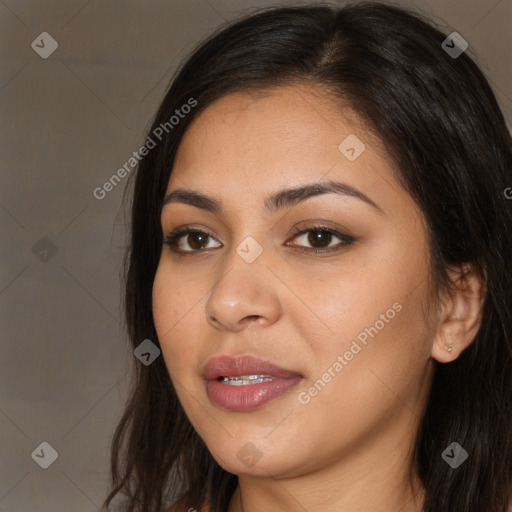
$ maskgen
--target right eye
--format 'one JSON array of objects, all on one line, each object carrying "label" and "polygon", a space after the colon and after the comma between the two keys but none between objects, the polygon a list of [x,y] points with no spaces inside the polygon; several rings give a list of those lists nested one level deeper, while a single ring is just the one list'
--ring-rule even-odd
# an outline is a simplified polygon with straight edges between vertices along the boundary
[{"label": "right eye", "polygon": [[[210,234],[204,231],[184,226],[185,227],[179,228],[166,236],[163,242],[168,245],[172,251],[183,256],[186,253],[195,253],[212,247],[205,246],[205,242],[210,238],[214,240]],[[222,244],[218,245],[213,247],[218,247]],[[190,249],[187,249],[187,245]]]}]

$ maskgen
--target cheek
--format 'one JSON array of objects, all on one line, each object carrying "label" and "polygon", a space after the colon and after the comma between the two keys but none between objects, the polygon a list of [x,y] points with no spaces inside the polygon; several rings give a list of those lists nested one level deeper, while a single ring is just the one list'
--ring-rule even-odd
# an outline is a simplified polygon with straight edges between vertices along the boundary
[{"label": "cheek", "polygon": [[403,317],[403,293],[394,281],[393,276],[382,271],[376,272],[362,269],[361,271],[346,272],[342,271],[323,280],[320,286],[318,282],[301,285],[301,290],[308,289],[304,301],[310,310],[305,312],[303,307],[297,308],[296,321],[315,354],[315,359],[320,360],[325,366],[332,358],[350,349],[355,340],[361,347],[365,347],[365,342],[372,339],[385,337]]},{"label": "cheek", "polygon": [[382,403],[390,388],[400,394],[413,394],[417,391],[415,386],[429,360],[431,345],[431,336],[423,308],[428,292],[426,275],[428,270],[426,261],[413,252],[392,255],[398,245],[390,245],[389,250],[376,253],[381,256],[370,263],[366,262],[358,270],[353,266],[350,274],[333,276],[323,282],[321,287],[311,286],[308,292],[308,303],[312,305],[317,316],[309,315],[298,320],[309,344],[309,359],[312,363],[308,383],[314,383],[319,379],[318,387],[326,402],[334,403],[342,401],[350,402],[365,397],[365,403]]},{"label": "cheek", "polygon": [[152,296],[153,318],[157,334],[167,366],[172,366],[171,363],[177,360],[180,352],[180,347],[174,342],[177,339],[176,334],[181,328],[179,319],[184,317],[182,293],[177,289],[172,287],[172,281],[167,278],[164,270],[159,265],[155,278],[153,286]]},{"label": "cheek", "polygon": [[190,370],[197,364],[198,352],[200,348],[195,341],[199,339],[198,327],[200,323],[200,315],[204,315],[201,290],[195,290],[194,286],[175,278],[175,271],[171,272],[165,265],[160,265],[157,270],[153,285],[152,296],[153,318],[158,338],[166,365],[172,378],[182,381],[189,378],[194,373]]},{"label": "cheek", "polygon": [[185,320],[188,315],[194,315],[194,308],[202,308],[198,302],[201,295],[197,294],[200,290],[194,290],[194,284],[179,278],[179,274],[164,261],[158,266],[153,285],[152,296],[153,317],[159,338],[162,343],[166,342],[168,337],[172,337],[173,332],[181,327],[181,323]]},{"label": "cheek", "polygon": [[165,276],[160,263],[155,276],[152,292],[152,304],[153,318],[158,336],[161,343],[165,342],[165,338],[164,334],[172,327],[172,319],[174,315],[174,305],[173,294],[170,289],[170,287],[166,285]]},{"label": "cheek", "polygon": [[[346,395],[346,399],[356,407],[360,407],[368,413],[396,405],[400,408],[401,403],[411,404],[413,410],[422,390],[421,380],[430,357],[430,335],[422,311],[421,290],[416,290],[417,295],[386,304],[387,307],[375,310],[371,318],[367,317],[366,324],[352,326],[352,336],[341,341],[338,345],[337,354],[342,355],[343,369],[340,373],[343,377],[338,382],[340,392]],[[332,400],[339,399],[333,395]]]}]

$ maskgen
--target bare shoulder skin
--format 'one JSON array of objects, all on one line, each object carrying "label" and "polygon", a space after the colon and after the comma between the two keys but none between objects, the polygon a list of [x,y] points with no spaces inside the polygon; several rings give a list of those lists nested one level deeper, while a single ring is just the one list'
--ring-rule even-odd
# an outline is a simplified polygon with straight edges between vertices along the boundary
[{"label": "bare shoulder skin", "polygon": [[168,509],[163,512],[209,512],[209,511],[208,507],[204,507],[200,509],[190,508],[192,507],[186,508],[185,509],[184,500],[180,500],[174,504]]}]

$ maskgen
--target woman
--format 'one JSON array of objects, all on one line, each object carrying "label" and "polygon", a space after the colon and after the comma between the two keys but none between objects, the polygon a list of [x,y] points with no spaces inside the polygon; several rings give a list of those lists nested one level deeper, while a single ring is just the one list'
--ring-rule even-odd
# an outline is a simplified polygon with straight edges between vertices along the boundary
[{"label": "woman", "polygon": [[113,489],[106,504],[120,491],[129,496],[125,511],[161,512],[165,499],[174,504],[170,510],[223,512],[296,511],[506,512],[512,493],[512,405],[511,228],[512,142],[502,114],[487,82],[456,35],[447,37],[419,16],[391,6],[363,3],[337,8],[324,6],[271,8],[232,23],[204,42],[181,67],[158,111],[147,140],[156,143],[140,163],[134,182],[131,247],[127,260],[126,316],[132,350],[145,343],[146,364],[136,361],[133,392],[115,434],[112,450]]}]

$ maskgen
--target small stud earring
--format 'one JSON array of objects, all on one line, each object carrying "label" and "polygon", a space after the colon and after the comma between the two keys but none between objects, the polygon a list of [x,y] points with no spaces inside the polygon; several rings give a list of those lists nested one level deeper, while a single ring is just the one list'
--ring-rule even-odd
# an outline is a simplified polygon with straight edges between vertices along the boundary
[{"label": "small stud earring", "polygon": [[447,350],[449,351],[447,352],[452,352],[452,346],[453,345],[449,344]]}]

